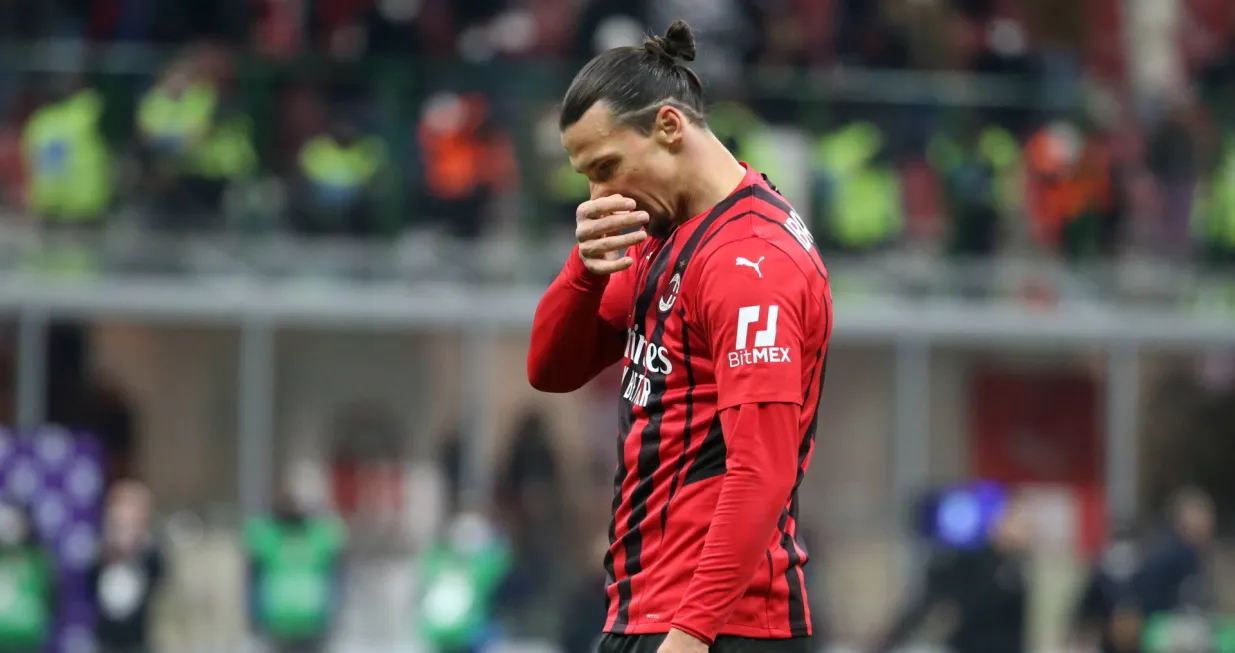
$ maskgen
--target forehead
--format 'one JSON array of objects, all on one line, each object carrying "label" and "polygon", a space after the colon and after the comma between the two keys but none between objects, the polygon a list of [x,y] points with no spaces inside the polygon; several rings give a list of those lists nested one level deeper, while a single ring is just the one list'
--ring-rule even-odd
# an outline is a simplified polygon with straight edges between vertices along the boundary
[{"label": "forehead", "polygon": [[598,102],[591,107],[578,121],[564,130],[561,135],[562,145],[570,159],[572,166],[579,170],[584,170],[596,161],[622,151],[624,145],[633,135],[633,130],[614,123],[611,119],[612,113],[604,102]]}]

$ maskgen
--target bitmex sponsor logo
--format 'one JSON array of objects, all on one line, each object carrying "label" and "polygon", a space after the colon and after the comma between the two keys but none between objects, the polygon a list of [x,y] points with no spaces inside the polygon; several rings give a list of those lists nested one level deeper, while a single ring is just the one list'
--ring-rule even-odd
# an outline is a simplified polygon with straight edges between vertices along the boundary
[{"label": "bitmex sponsor logo", "polygon": [[667,348],[650,342],[640,333],[633,329],[628,329],[625,355],[629,361],[623,372],[623,398],[638,406],[646,406],[651,394],[651,375],[669,375],[673,369],[673,364],[668,352]]},{"label": "bitmex sponsor logo", "polygon": [[[736,335],[735,350],[728,354],[729,367],[733,368],[754,364],[791,362],[790,348],[776,346],[778,313],[780,308],[776,305],[771,305],[766,307],[756,306],[743,307],[739,309]],[[752,326],[759,327],[761,320],[763,328],[755,332],[752,340],[750,332]]]}]

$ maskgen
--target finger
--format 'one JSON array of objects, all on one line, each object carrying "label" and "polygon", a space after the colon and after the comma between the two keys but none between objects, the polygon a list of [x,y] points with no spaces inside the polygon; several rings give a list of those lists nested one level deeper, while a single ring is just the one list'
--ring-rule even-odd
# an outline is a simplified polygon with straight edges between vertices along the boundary
[{"label": "finger", "polygon": [[611,252],[623,252],[628,248],[644,241],[647,237],[646,231],[638,231],[633,233],[615,235],[588,241],[581,243],[579,247],[580,255],[588,259],[599,259]]},{"label": "finger", "polygon": [[629,268],[634,264],[633,258],[629,257],[624,257],[614,260],[595,259],[586,261],[586,266],[591,273],[604,275],[616,273]]},{"label": "finger", "polygon": [[620,213],[596,219],[588,220],[578,223],[576,230],[577,241],[582,242],[610,234],[622,232],[641,227],[648,222],[649,216],[646,212],[637,211],[625,213]]},{"label": "finger", "polygon": [[633,211],[636,207],[635,200],[618,195],[612,195],[585,202],[578,207],[576,216],[579,221],[594,219],[619,211]]}]

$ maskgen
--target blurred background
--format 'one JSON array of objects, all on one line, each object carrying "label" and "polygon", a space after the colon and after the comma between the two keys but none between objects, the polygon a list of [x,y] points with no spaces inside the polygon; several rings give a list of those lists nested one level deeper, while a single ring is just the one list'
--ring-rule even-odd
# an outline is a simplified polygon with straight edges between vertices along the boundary
[{"label": "blurred background", "polygon": [[524,362],[533,307],[573,242],[573,211],[589,188],[564,160],[554,106],[585,59],[684,17],[702,42],[697,68],[716,97],[710,125],[740,156],[771,177],[812,226],[829,268],[838,315],[813,469],[806,479],[801,523],[811,556],[808,577],[821,648],[867,653],[895,647],[961,653],[1235,650],[1231,537],[1235,535],[1235,55],[1235,3],[1221,0],[0,0],[0,425],[0,601],[0,650],[226,653],[249,650],[468,653],[493,650],[587,653],[604,618],[601,561],[613,484],[616,369],[572,396],[539,395],[525,383]]}]

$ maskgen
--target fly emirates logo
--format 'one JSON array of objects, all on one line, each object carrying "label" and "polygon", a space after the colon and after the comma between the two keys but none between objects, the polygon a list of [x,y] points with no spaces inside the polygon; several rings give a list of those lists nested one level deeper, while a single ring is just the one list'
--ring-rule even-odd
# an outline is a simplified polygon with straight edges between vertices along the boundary
[{"label": "fly emirates logo", "polygon": [[640,333],[633,329],[628,328],[625,355],[630,361],[623,373],[623,398],[635,405],[645,407],[651,395],[651,384],[650,375],[666,376],[672,372],[673,365],[666,348],[650,342]]},{"label": "fly emirates logo", "polygon": [[776,346],[777,332],[777,323],[779,308],[776,304],[764,307],[758,306],[747,306],[739,309],[738,316],[735,350],[728,354],[728,363],[731,368],[754,364],[790,362],[790,348]]}]

